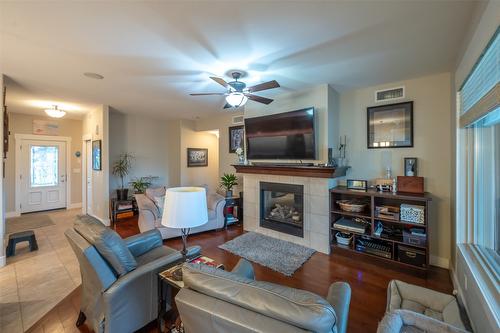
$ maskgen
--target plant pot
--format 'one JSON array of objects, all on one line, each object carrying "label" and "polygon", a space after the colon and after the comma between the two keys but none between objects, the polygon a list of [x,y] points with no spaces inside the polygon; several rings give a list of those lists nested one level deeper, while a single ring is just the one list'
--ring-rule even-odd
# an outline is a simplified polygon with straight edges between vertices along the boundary
[{"label": "plant pot", "polygon": [[127,200],[128,198],[128,189],[117,189],[117,199],[120,200]]},{"label": "plant pot", "polygon": [[233,195],[233,191],[231,190],[227,190],[226,193],[226,198],[231,198]]}]

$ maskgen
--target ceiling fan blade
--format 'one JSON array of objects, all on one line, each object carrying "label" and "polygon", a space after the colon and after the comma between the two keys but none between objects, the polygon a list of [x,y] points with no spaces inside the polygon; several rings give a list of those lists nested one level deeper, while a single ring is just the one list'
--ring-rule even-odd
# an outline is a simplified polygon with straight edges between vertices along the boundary
[{"label": "ceiling fan blade", "polygon": [[190,93],[191,96],[198,96],[213,95],[225,95],[225,93]]},{"label": "ceiling fan blade", "polygon": [[223,79],[218,77],[209,77],[213,80],[221,85],[226,88],[228,87],[228,83]]},{"label": "ceiling fan blade", "polygon": [[280,87],[279,83],[275,80],[274,80],[263,83],[259,84],[258,84],[248,88],[248,90],[250,93],[259,91],[271,89]]},{"label": "ceiling fan blade", "polygon": [[234,107],[228,103],[226,103],[223,108],[225,109],[232,108]]},{"label": "ceiling fan blade", "polygon": [[249,94],[245,94],[246,97],[248,97],[248,99],[261,103],[265,104],[269,104],[274,101],[271,99],[255,95]]}]

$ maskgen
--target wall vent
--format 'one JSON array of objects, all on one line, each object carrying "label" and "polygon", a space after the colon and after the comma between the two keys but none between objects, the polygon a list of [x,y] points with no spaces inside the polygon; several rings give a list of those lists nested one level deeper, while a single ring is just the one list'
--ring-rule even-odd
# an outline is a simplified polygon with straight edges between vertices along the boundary
[{"label": "wall vent", "polygon": [[244,122],[244,116],[242,115],[238,116],[233,116],[232,119],[232,123],[235,124],[243,124]]},{"label": "wall vent", "polygon": [[399,87],[381,90],[375,91],[375,102],[389,101],[394,100],[401,99],[405,97],[405,87],[403,86]]}]

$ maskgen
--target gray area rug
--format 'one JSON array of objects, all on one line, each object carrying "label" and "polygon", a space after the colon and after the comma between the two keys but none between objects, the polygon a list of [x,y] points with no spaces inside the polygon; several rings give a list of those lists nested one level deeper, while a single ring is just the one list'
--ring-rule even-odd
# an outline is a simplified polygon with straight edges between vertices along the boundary
[{"label": "gray area rug", "polygon": [[281,240],[253,232],[248,232],[229,241],[218,247],[234,254],[272,269],[285,275],[290,276],[299,268],[314,254],[315,250],[290,242]]},{"label": "gray area rug", "polygon": [[46,215],[32,214],[27,214],[29,215],[24,215],[17,217],[10,218],[6,219],[6,235],[10,234],[34,229],[54,225],[54,223],[50,217],[50,216]]}]

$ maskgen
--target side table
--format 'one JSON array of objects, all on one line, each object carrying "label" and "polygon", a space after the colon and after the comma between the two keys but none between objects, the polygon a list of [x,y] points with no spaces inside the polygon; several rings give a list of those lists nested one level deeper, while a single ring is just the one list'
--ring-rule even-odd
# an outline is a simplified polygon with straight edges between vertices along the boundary
[{"label": "side table", "polygon": [[135,215],[138,211],[137,203],[134,197],[131,197],[126,200],[119,200],[116,198],[110,198],[110,213],[111,225],[113,229],[115,224],[118,219],[122,217],[121,215],[130,216]]},{"label": "side table", "polygon": [[240,210],[241,205],[241,201],[240,197],[232,196],[234,197],[229,197],[225,198],[226,203],[224,209],[224,229],[226,229],[228,225],[239,222],[239,219],[234,213],[235,208]]}]

